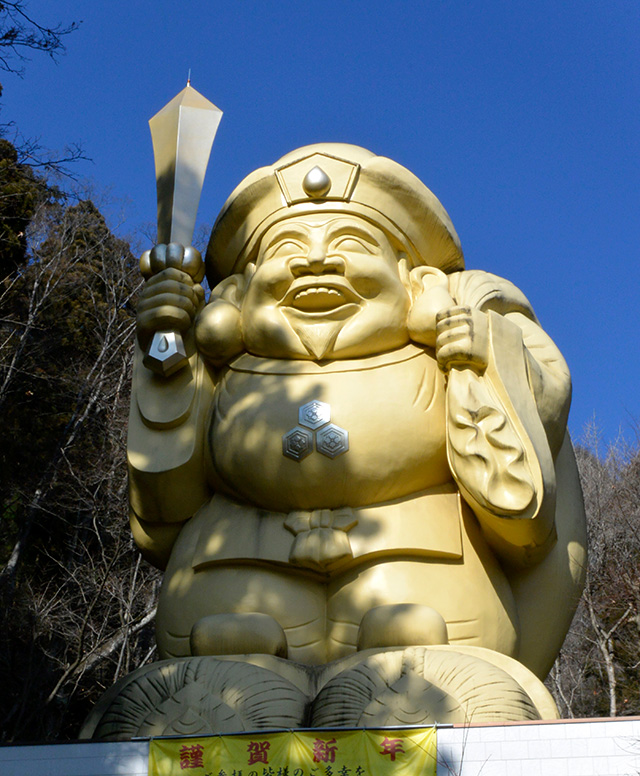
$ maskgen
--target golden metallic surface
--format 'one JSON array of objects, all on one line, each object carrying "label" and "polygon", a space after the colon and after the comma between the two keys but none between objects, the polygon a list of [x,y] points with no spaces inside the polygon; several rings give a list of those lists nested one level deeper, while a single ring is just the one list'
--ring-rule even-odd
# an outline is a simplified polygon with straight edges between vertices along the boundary
[{"label": "golden metallic surface", "polygon": [[[149,121],[155,155],[158,211],[158,247],[141,257],[141,272],[146,279],[168,266],[184,270],[195,280],[201,281],[205,271],[199,253],[190,247],[202,188],[213,141],[222,115],[220,110],[190,86],[189,81],[184,89]],[[180,331],[169,331],[162,335],[154,333],[145,358],[145,366],[161,376],[167,377],[186,366],[186,354]],[[171,262],[172,248],[177,248],[172,253],[179,254],[177,261]],[[167,245],[159,262],[159,247]]]},{"label": "golden metallic surface", "polygon": [[[240,650],[286,655],[289,663],[320,666],[405,647],[445,651],[441,666],[461,665],[459,680],[477,658],[493,666],[478,668],[490,686],[501,671],[522,687],[520,718],[554,715],[536,677],[545,677],[562,643],[582,588],[585,563],[585,518],[575,460],[566,430],[571,384],[564,358],[540,325],[525,295],[508,281],[481,270],[465,270],[458,236],[443,206],[425,186],[399,164],[354,146],[322,143],[300,149],[249,175],[233,192],[214,226],[207,257],[207,272],[216,281],[206,307],[196,299],[189,276],[176,280],[169,266],[152,277],[143,292],[141,342],[156,319],[158,332],[170,306],[185,320],[186,369],[163,380],[148,372],[136,350],[129,437],[131,524],[144,556],[166,570],[156,618],[158,645],[163,658],[231,654]],[[371,697],[372,719],[391,719],[388,701],[402,685],[394,667],[382,671],[380,702]],[[427,699],[424,681],[433,681],[427,667],[416,681],[416,698]],[[143,260],[144,271],[153,273],[152,256]],[[393,657],[371,662],[373,672]]]},{"label": "golden metallic surface", "polygon": [[540,680],[515,660],[479,647],[452,647],[441,645],[404,648],[368,649],[326,666],[312,668],[270,655],[196,656],[148,664],[122,679],[101,698],[84,724],[79,738],[125,740],[135,737],[179,736],[202,736],[250,731],[311,727],[326,728],[374,728],[403,725],[462,724],[502,724],[510,722],[557,718],[556,704]]},{"label": "golden metallic surface", "polygon": [[[396,241],[403,246],[412,264],[432,265],[449,272],[464,267],[459,238],[445,209],[432,192],[408,170],[390,159],[375,155],[365,149],[347,144],[326,143],[303,147],[286,155],[271,166],[258,169],[245,178],[232,193],[223,207],[212,232],[206,259],[208,277],[212,285],[233,272],[241,271],[253,257],[264,234],[274,223],[294,215],[304,216],[319,211],[352,213],[378,224]],[[316,166],[321,168],[331,180],[331,189],[320,203],[310,198],[303,185],[306,176]]]},{"label": "golden metallic surface", "polygon": [[191,244],[200,196],[213,142],[222,114],[220,110],[188,84],[184,89],[149,120],[154,150],[158,204],[158,244],[174,242],[187,246]]}]

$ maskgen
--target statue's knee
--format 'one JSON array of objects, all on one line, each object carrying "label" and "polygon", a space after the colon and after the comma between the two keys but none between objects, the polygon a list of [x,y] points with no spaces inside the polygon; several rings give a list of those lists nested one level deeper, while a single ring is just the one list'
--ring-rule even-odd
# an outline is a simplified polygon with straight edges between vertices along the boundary
[{"label": "statue's knee", "polygon": [[198,620],[191,629],[190,639],[191,655],[269,654],[284,658],[288,657],[287,640],[283,629],[275,619],[268,615],[260,613],[211,614]]},{"label": "statue's knee", "polygon": [[403,646],[448,644],[448,635],[446,622],[437,611],[428,606],[415,604],[395,604],[375,607],[366,612],[361,622],[358,635],[358,650],[372,648],[395,647]]}]

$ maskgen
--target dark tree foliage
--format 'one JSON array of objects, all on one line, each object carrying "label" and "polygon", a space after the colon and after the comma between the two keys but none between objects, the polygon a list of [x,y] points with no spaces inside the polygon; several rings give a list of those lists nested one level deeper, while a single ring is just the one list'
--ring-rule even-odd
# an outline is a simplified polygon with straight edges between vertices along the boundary
[{"label": "dark tree foliage", "polygon": [[36,176],[29,167],[19,163],[17,150],[8,140],[0,138],[0,277],[4,279],[25,263],[27,244],[27,231],[38,204],[44,200],[55,201],[59,196],[57,191],[48,187],[44,181]]},{"label": "dark tree foliage", "polygon": [[124,457],[136,293],[140,282],[137,264],[126,243],[112,235],[99,211],[89,200],[72,204],[29,169],[20,167],[10,149],[3,144],[4,156],[12,165],[12,175],[0,180],[0,204],[11,194],[15,216],[8,220],[7,240],[0,243],[0,410],[4,422],[0,426],[0,685],[0,739],[5,740],[49,740],[75,738],[82,720],[100,694],[118,678],[152,657],[154,649],[151,626],[155,605],[157,574],[141,563],[131,539],[127,521],[126,469]]},{"label": "dark tree foliage", "polygon": [[[84,157],[78,145],[59,154],[44,150],[37,141],[25,140],[10,121],[0,126],[0,458],[0,741],[70,739],[76,736],[83,719],[102,692],[115,681],[154,656],[152,626],[158,575],[141,563],[130,536],[127,515],[125,449],[135,298],[140,281],[137,264],[126,243],[113,235],[92,201],[73,201],[42,174],[69,175],[68,163]],[[0,2],[0,70],[19,75],[30,51],[44,52],[53,58],[64,51],[64,39],[78,24],[47,26],[30,17],[26,2]]]}]

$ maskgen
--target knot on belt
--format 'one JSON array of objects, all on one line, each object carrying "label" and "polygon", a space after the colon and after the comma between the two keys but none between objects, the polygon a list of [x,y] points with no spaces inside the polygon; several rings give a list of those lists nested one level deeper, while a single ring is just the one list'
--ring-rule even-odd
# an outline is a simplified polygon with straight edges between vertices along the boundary
[{"label": "knot on belt", "polygon": [[347,533],[359,522],[350,507],[335,509],[321,509],[310,511],[296,511],[289,513],[284,523],[285,526],[295,537],[289,556],[289,561],[293,564],[322,571],[339,562],[354,557]]}]

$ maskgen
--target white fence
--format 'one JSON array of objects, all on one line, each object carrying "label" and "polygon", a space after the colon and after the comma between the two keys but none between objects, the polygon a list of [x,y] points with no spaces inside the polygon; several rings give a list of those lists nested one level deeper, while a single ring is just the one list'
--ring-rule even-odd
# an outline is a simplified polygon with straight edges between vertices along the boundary
[{"label": "white fence", "polygon": [[[582,720],[460,727],[443,727],[438,729],[438,776],[635,776],[640,773],[640,718],[619,718],[603,720]],[[147,776],[148,741],[118,743],[85,742],[69,744],[14,746],[0,747],[0,776]]]}]

